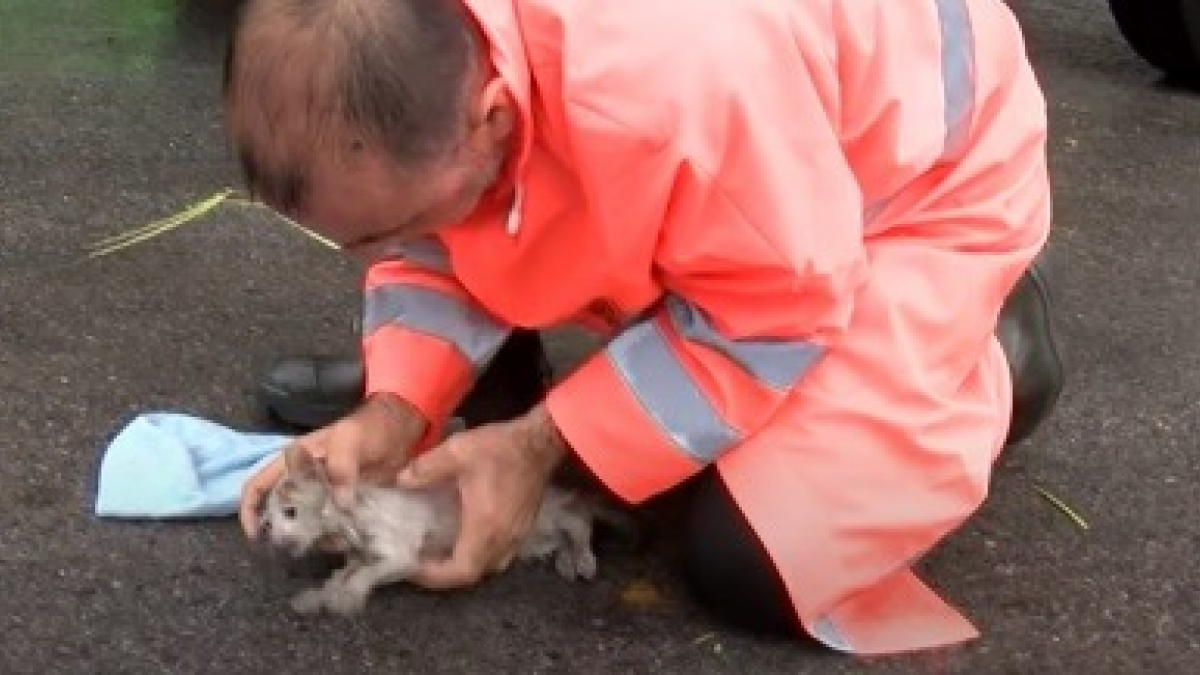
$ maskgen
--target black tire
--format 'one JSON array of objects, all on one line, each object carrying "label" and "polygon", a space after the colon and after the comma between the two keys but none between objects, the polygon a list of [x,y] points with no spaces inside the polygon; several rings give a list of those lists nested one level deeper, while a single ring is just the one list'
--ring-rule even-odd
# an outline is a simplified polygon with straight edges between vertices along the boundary
[{"label": "black tire", "polygon": [[1124,39],[1140,57],[1169,76],[1192,86],[1200,86],[1200,0],[1108,0],[1111,12]]}]

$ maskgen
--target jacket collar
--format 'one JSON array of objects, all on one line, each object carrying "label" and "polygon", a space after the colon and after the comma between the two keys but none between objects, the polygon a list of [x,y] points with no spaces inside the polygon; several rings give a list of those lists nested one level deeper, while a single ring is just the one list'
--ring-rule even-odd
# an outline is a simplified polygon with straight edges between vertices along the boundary
[{"label": "jacket collar", "polygon": [[509,217],[508,228],[510,234],[515,234],[518,226],[521,197],[521,176],[531,148],[534,134],[531,106],[532,77],[515,0],[462,0],[464,5],[474,18],[488,42],[491,61],[508,88],[518,110],[518,138],[516,155],[510,169],[516,192],[515,203]]}]

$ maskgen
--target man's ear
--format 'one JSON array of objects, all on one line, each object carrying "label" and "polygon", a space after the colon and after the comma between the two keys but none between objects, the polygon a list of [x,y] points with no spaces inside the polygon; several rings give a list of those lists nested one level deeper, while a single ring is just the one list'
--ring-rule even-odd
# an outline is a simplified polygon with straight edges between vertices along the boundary
[{"label": "man's ear", "polygon": [[498,76],[492,78],[481,88],[473,99],[469,113],[469,124],[468,143],[474,150],[487,150],[504,141],[512,134],[515,128],[517,117],[516,103],[504,81]]}]

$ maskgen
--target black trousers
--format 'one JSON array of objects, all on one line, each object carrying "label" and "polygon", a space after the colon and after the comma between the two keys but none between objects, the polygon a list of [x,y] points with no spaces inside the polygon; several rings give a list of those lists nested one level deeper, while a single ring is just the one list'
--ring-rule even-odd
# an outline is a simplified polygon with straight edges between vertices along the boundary
[{"label": "black trousers", "polygon": [[[709,468],[697,475],[687,487],[689,493],[683,529],[681,574],[697,601],[715,616],[737,628],[760,634],[780,636],[800,635],[799,627],[782,581],[764,548],[740,511],[716,470]],[[539,334],[531,331],[517,331],[500,350],[476,383],[457,413],[471,426],[516,418],[541,401],[549,384],[550,373]]]},{"label": "black trousers", "polygon": [[727,487],[715,469],[709,468],[699,475],[686,510],[681,561],[683,578],[694,596],[710,613],[737,628],[759,634],[784,637],[801,635],[800,626],[781,578],[764,547],[733,499]]}]

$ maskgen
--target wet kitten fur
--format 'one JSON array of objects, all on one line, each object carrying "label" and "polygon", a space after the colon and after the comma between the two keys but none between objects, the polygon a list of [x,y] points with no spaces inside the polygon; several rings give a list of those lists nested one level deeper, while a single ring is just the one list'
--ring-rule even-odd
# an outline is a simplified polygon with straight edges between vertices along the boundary
[{"label": "wet kitten fur", "polygon": [[[361,611],[370,593],[378,586],[407,580],[420,561],[449,557],[459,530],[460,502],[453,483],[418,491],[360,484],[355,506],[344,512],[332,503],[330,486],[321,469],[303,452],[286,452],[286,474],[269,495],[260,523],[273,546],[298,558],[320,547],[346,553],[346,563],[321,586],[302,591],[291,600],[294,611],[307,614],[325,610],[345,616]],[[594,578],[598,564],[591,545],[593,523],[603,519],[620,527],[626,524],[620,515],[579,493],[552,486],[547,489],[533,528],[520,543],[516,558],[522,560],[553,558],[558,574],[569,580]]]}]

